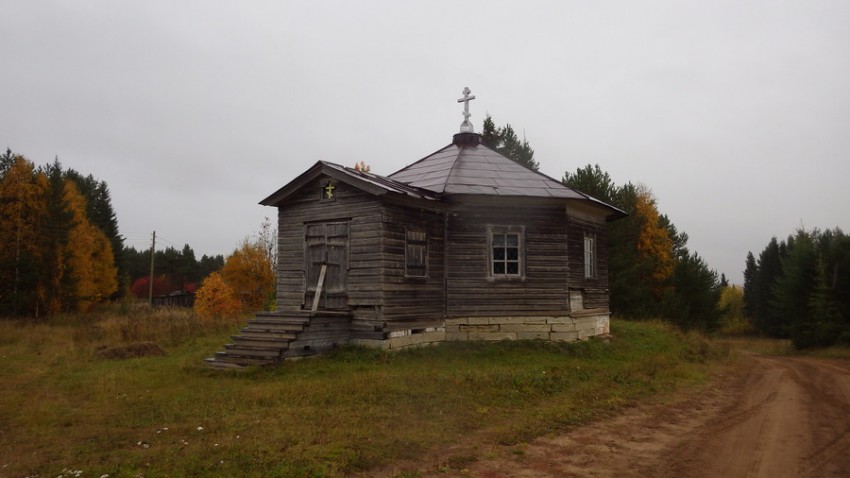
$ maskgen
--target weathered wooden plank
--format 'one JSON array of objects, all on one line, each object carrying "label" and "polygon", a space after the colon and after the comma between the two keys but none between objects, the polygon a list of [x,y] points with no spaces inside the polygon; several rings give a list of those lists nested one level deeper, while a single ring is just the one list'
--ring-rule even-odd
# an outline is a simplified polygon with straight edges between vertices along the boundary
[{"label": "weathered wooden plank", "polygon": [[291,338],[281,339],[268,336],[254,336],[240,335],[238,336],[232,336],[232,343],[237,347],[241,347],[277,349],[284,349],[289,347],[289,343],[296,337],[292,334]]},{"label": "weathered wooden plank", "polygon": [[347,327],[343,330],[306,330],[298,335],[298,339],[292,343],[296,343],[304,341],[315,340],[333,339],[337,342],[346,342],[349,335],[349,328]]},{"label": "weathered wooden plank", "polygon": [[277,362],[276,361],[267,357],[246,357],[227,354],[226,352],[217,352],[214,358],[213,362],[219,363],[232,364],[241,366],[260,365],[269,365]]},{"label": "weathered wooden plank", "polygon": [[275,358],[280,356],[282,348],[272,347],[256,347],[240,344],[225,344],[226,352],[228,356],[235,356],[257,358]]}]

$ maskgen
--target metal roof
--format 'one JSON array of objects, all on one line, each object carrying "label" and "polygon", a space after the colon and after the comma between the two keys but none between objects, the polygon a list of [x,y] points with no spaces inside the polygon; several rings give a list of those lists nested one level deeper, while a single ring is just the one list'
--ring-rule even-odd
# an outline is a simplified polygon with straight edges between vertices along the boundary
[{"label": "metal roof", "polygon": [[480,143],[480,135],[468,133],[457,134],[453,143],[418,161],[390,175],[390,179],[445,195],[461,194],[515,197],[554,198],[583,201],[610,210],[609,219],[623,217],[627,214],[619,209],[581,192],[573,189],[546,175],[529,169],[504,156]]},{"label": "metal roof", "polygon": [[278,206],[290,196],[299,190],[311,181],[323,174],[352,185],[367,192],[377,195],[392,193],[417,199],[436,201],[438,198],[431,191],[423,189],[368,172],[362,171],[325,161],[319,161],[312,167],[260,202],[261,205]]},{"label": "metal roof", "polygon": [[443,197],[453,195],[469,195],[538,198],[549,198],[578,201],[608,210],[607,218],[611,220],[626,216],[625,212],[588,195],[563,185],[560,181],[522,166],[480,143],[480,135],[473,133],[459,133],[453,143],[387,177],[320,160],[312,167],[265,199],[259,204],[274,206],[280,205],[284,200],[322,174],[350,184],[372,194],[379,195],[390,193],[421,200],[438,201]]},{"label": "metal roof", "polygon": [[390,179],[443,194],[477,194],[501,196],[517,196],[574,199],[586,199],[586,196],[541,173],[528,169],[481,144],[466,146],[451,144],[429,156],[389,176]]}]

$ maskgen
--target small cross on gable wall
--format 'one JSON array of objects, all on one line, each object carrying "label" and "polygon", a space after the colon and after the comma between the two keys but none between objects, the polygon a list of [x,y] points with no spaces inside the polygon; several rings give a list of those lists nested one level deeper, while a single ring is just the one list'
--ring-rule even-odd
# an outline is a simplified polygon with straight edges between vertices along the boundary
[{"label": "small cross on gable wall", "polygon": [[335,199],[334,191],[336,190],[336,186],[334,186],[332,181],[328,179],[328,182],[322,188],[322,198],[327,200],[331,200]]}]

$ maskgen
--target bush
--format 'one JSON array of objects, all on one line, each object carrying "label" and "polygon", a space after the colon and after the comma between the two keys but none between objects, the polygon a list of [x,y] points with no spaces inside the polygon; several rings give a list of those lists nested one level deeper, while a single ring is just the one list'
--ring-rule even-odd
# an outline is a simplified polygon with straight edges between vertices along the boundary
[{"label": "bush", "polygon": [[273,262],[267,250],[260,241],[251,242],[247,238],[227,259],[221,271],[222,278],[231,288],[235,293],[245,312],[251,312],[268,309],[275,292],[275,279]]},{"label": "bush", "polygon": [[236,318],[241,314],[242,308],[242,304],[232,289],[223,279],[220,273],[214,271],[204,280],[201,286],[197,291],[195,297],[194,309],[198,316],[203,320],[211,320],[227,318]]}]

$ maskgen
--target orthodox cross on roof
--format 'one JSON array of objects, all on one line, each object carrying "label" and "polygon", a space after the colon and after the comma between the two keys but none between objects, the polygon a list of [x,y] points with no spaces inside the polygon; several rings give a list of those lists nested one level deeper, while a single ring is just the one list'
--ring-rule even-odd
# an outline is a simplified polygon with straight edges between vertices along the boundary
[{"label": "orthodox cross on roof", "polygon": [[463,111],[464,120],[460,126],[460,133],[473,133],[473,127],[469,120],[470,115],[469,110],[469,101],[475,99],[475,95],[470,95],[471,91],[468,87],[465,87],[463,91],[463,97],[457,100],[459,103],[462,102],[464,103],[464,113]]}]

